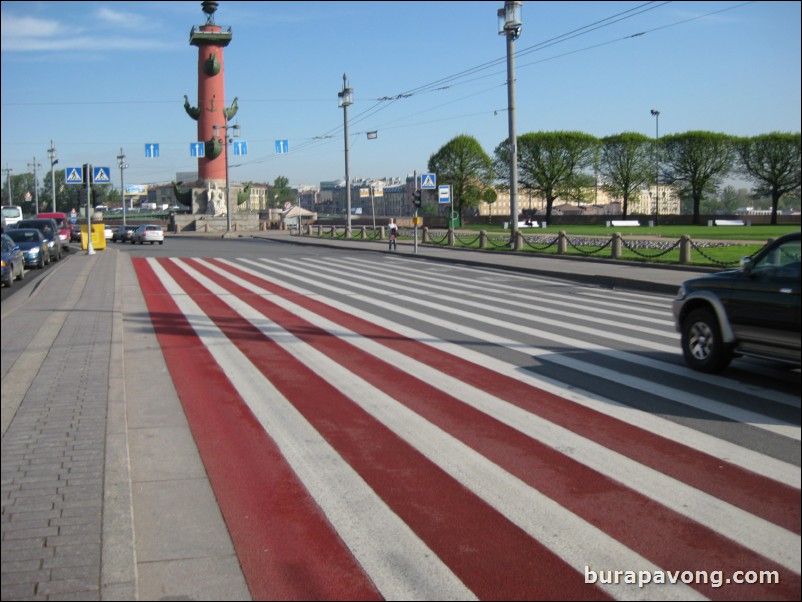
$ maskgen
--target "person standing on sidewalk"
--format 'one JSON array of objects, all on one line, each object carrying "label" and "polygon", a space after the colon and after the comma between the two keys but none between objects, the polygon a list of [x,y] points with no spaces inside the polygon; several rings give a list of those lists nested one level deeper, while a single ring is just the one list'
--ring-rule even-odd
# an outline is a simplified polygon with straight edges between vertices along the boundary
[{"label": "person standing on sidewalk", "polygon": [[395,218],[391,218],[388,226],[389,244],[389,250],[397,250],[397,245],[396,240],[398,232],[398,227],[395,222]]}]

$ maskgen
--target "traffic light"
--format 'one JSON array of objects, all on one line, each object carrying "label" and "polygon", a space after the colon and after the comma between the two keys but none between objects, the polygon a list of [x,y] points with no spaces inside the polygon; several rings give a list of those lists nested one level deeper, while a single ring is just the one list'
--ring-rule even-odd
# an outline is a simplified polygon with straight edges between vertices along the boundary
[{"label": "traffic light", "polygon": [[416,208],[420,208],[422,204],[421,195],[421,190],[417,190],[413,192],[413,204]]}]

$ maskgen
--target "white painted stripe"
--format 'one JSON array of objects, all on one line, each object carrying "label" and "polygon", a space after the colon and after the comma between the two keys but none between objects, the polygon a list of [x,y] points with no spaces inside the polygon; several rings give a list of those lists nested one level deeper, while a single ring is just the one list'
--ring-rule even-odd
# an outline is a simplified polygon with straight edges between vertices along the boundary
[{"label": "white painted stripe", "polygon": [[[539,388],[654,434],[662,436],[712,456],[798,489],[802,486],[802,477],[797,467],[734,444],[697,431],[610,399],[586,393],[525,371],[489,356],[443,340],[433,338],[428,334],[393,322],[382,317],[339,302],[329,297],[322,297],[313,291],[288,282],[287,277],[333,292],[343,292],[339,288],[322,283],[316,278],[309,278],[296,274],[290,274],[278,264],[273,267],[266,261],[246,261],[262,270],[253,269],[239,263],[223,261],[232,266],[264,279],[263,269],[269,271],[275,275],[272,279],[291,291],[312,297],[334,308],[396,332],[400,335],[418,341]],[[404,310],[394,302],[360,296],[359,301],[384,309],[423,319],[418,313]],[[434,324],[454,329],[455,325],[439,320],[428,320]]]},{"label": "white painted stripe", "polygon": [[[696,372],[682,365],[671,364],[642,356],[634,356],[626,352],[610,349],[602,352],[607,356],[626,361],[634,361],[643,366],[669,373],[702,383],[732,390],[740,394],[747,393],[758,395],[767,400],[797,408],[800,408],[800,398],[777,391],[770,391],[746,384],[721,376]],[[554,293],[537,290],[538,303],[544,297],[553,297],[555,301],[567,307],[571,307],[587,313],[598,313],[592,307],[575,303],[578,294],[590,296],[589,289],[584,289],[575,285],[575,289],[568,296],[566,292]],[[663,323],[671,327],[671,333],[661,333],[664,337],[680,339],[673,329],[673,320],[663,322],[653,316],[670,316],[670,303],[664,302],[659,306],[663,309],[658,312],[650,311],[650,317],[645,318],[651,324]],[[619,315],[624,319],[630,319],[638,307],[627,307],[628,314],[612,311],[621,307],[627,301],[620,301],[615,303],[594,303],[598,306],[612,308],[604,311],[604,315]],[[404,279],[405,285],[417,288],[430,281],[420,279],[420,272],[407,270],[408,274]],[[482,291],[501,295],[502,291],[517,291],[516,287],[496,285],[486,286],[482,283]],[[615,294],[617,298],[637,300],[644,295],[619,291],[606,291],[604,300]],[[478,279],[449,278],[448,274],[437,274],[438,281],[454,281],[463,282],[476,288],[475,284]],[[504,296],[514,296],[531,303],[533,293],[512,295],[508,292],[504,292]],[[375,272],[375,264],[364,261],[360,262],[368,268],[372,266],[371,272]],[[532,322],[532,316],[528,314],[526,318],[521,318],[522,322]],[[548,310],[538,305],[537,310],[538,322],[540,312]],[[680,355],[680,348],[677,344],[673,354]],[[491,297],[494,305],[500,300],[495,297]],[[639,339],[631,339],[633,344],[638,344]],[[389,273],[387,278],[398,279]],[[638,329],[640,333],[646,330]]]},{"label": "white painted stripe", "polygon": [[[799,427],[769,416],[713,400],[706,397],[679,390],[615,370],[608,369],[577,359],[566,354],[557,354],[551,349],[543,349],[473,328],[462,324],[441,322],[441,325],[467,335],[560,365],[641,391],[648,391],[671,401],[739,422],[798,441],[802,440],[802,432]],[[594,344],[525,326],[519,326],[518,332],[547,339],[554,343],[587,351],[602,352],[609,350],[605,346]],[[354,284],[352,276],[349,280],[349,287],[370,291],[373,295],[388,296],[438,311],[444,306],[418,297],[391,293],[384,289],[379,290],[374,286],[365,286]],[[511,328],[508,322],[450,307],[448,313],[465,318],[473,323],[504,328]],[[639,356],[618,351],[614,353],[618,358],[631,357],[633,363],[639,363]],[[436,323],[436,319],[424,312],[415,313],[416,318]],[[316,286],[322,280],[336,281],[342,274],[336,278],[316,273]],[[648,347],[661,350],[666,346],[643,344]],[[396,302],[393,311],[402,311]],[[609,336],[607,338],[621,339],[623,337]],[[296,277],[291,273],[287,273],[287,277]],[[607,334],[600,331],[600,336]]]},{"label": "white painted stripe", "polygon": [[[512,299],[519,299],[529,305],[536,301],[538,314],[546,313],[601,323],[606,323],[616,328],[636,329],[640,332],[645,332],[632,321],[639,320],[650,326],[662,324],[671,327],[670,333],[663,330],[652,330],[657,335],[672,338],[674,335],[669,303],[663,302],[660,310],[649,309],[626,303],[638,303],[633,299],[613,303],[608,300],[614,293],[609,291],[606,302],[602,302],[582,299],[573,294],[568,295],[565,291],[558,293],[551,292],[545,287],[536,291],[531,290],[532,280],[526,281],[526,289],[496,282],[487,282],[477,278],[463,277],[453,274],[438,274],[436,283],[430,278],[424,279],[419,271],[406,267],[393,268],[392,271],[380,271],[396,282],[403,281],[405,285],[414,285],[416,289],[436,287],[439,291],[445,286],[449,286],[456,292],[478,298],[485,298],[489,293],[495,303],[505,303]],[[377,272],[377,265],[366,260],[351,261],[346,263],[334,258],[332,265],[361,266],[373,273]],[[568,313],[554,307],[549,302],[562,307],[575,307],[580,313]],[[484,295],[476,295],[477,282],[481,282],[481,290]],[[599,315],[601,322],[590,315]],[[620,320],[609,320],[616,317]]]},{"label": "white painted stripe", "polygon": [[[179,266],[221,299],[245,319],[305,365],[314,366],[316,373],[329,382],[336,383],[342,393],[459,482],[582,574],[586,566],[611,567],[635,567],[639,570],[658,570],[657,566],[499,467],[469,447],[430,423],[389,396],[344,368],[336,362],[292,335],[249,305],[184,263]],[[642,588],[624,584],[605,588],[609,594],[620,599],[645,600],[658,596],[662,599],[706,599],[694,590],[678,583],[672,587],[648,585]]]},{"label": "white painted stripe", "polygon": [[[676,365],[656,360],[643,356],[634,356],[626,352],[610,349],[602,352],[607,356],[624,361],[635,361],[640,365],[702,383],[732,390],[741,394],[746,393],[760,396],[764,399],[799,409],[801,404],[799,397],[776,391],[769,391],[756,385],[752,386],[726,377],[712,374],[703,374],[692,370],[683,365]],[[557,303],[588,313],[602,313],[607,316],[618,315],[625,319],[631,320],[638,307],[627,306],[627,314],[615,311],[630,299],[639,303],[641,298],[653,298],[645,295],[620,291],[605,291],[603,299],[607,300],[614,295],[619,300],[615,302],[601,302],[595,301],[593,306],[575,303],[579,296],[592,296],[591,290],[575,286],[569,295],[565,291],[558,293],[538,290],[536,294],[538,303],[545,297],[553,297]],[[650,325],[661,323],[671,327],[671,333],[661,333],[664,337],[679,339],[679,335],[675,333],[673,320],[661,320],[657,318],[671,315],[669,301],[659,303],[660,311],[648,311],[648,316],[634,318],[647,320]],[[516,287],[494,284],[487,287],[483,281],[482,288],[483,292],[520,298],[531,303],[533,293],[525,294],[515,294],[505,291],[518,291]],[[412,270],[406,269],[404,283],[416,289],[430,281],[421,279],[420,270]],[[459,282],[476,289],[478,278],[455,278],[445,274],[437,273],[438,282]],[[351,263],[358,263],[375,272],[375,265],[363,260]],[[680,349],[678,344],[675,348],[675,354],[679,357]],[[531,282],[529,278],[516,277],[523,281]],[[542,306],[538,304],[537,315],[542,311]],[[391,274],[387,274],[388,278],[400,280]],[[597,311],[594,306],[607,309]],[[524,320],[532,322],[532,315]],[[500,300],[493,296],[494,304]],[[633,339],[633,343],[637,344],[638,339]]]},{"label": "white painted stripe", "polygon": [[[488,316],[488,306],[493,307],[498,299],[491,296],[478,296],[485,301],[470,301],[464,294],[455,302],[462,306],[472,307],[481,310],[483,314],[477,314],[455,308],[452,296],[429,291],[423,299],[422,292],[413,298],[406,295],[400,297],[407,299],[413,299],[422,306],[442,311],[445,307],[451,313],[496,326],[535,336],[554,338],[554,334],[524,326],[524,322],[532,319],[532,307],[525,311],[504,310],[508,319],[500,320]],[[577,325],[566,321],[547,318],[544,314],[553,312],[543,311],[538,307],[538,323],[553,326],[563,331],[573,331],[629,344],[665,353],[677,353],[677,345],[666,345],[624,335],[611,331],[600,330],[589,326]],[[371,289],[375,288],[376,269],[369,275],[365,275],[365,270],[353,270],[346,264],[340,264],[338,274],[341,278],[347,275],[349,286],[359,286],[355,283],[362,282]],[[396,284],[398,280],[388,271],[382,285],[384,294],[391,294],[392,290],[404,293],[411,289],[408,283]],[[317,265],[321,271],[330,266],[323,261],[304,259],[304,265]],[[587,317],[580,314],[570,314],[584,322],[589,321]],[[666,337],[665,332],[639,328],[638,330],[657,332],[662,337]],[[451,305],[429,301],[427,299],[438,299]],[[592,322],[606,323],[602,320],[593,318]],[[607,320],[608,325],[613,323]]]},{"label": "white painted stripe", "polygon": [[[219,274],[254,293],[265,295],[270,301],[348,343],[420,379],[501,422],[641,494],[798,573],[802,558],[802,539],[796,534],[626,457],[567,429],[563,428],[496,397],[345,328],[280,296],[266,295],[263,289],[230,273],[219,270]],[[222,287],[218,287],[193,270],[185,267],[194,277],[199,277],[207,288],[214,286],[218,295],[230,295]]]},{"label": "white painted stripe", "polygon": [[[149,259],[149,263],[199,337],[267,432],[353,554],[385,598],[404,600],[477,599],[453,573],[383,501],[319,434],[279,391],[251,363],[155,260]],[[404,557],[403,571],[399,571],[398,557]],[[262,315],[259,321],[263,329],[266,321]]]}]

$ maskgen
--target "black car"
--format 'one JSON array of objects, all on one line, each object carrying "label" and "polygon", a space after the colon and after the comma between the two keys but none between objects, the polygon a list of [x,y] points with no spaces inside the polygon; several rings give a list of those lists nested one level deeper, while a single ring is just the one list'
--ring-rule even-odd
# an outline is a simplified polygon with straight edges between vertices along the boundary
[{"label": "black car", "polygon": [[123,243],[131,241],[133,232],[139,227],[135,224],[127,224],[125,225],[121,225],[113,231],[112,242],[121,242]]},{"label": "black car", "polygon": [[726,271],[684,282],[672,304],[675,327],[681,334],[681,344],[686,363],[692,368],[704,372],[718,372],[727,367],[735,356],[752,356],[800,365],[800,231],[777,239],[769,244],[752,259],[744,258],[740,269]]}]

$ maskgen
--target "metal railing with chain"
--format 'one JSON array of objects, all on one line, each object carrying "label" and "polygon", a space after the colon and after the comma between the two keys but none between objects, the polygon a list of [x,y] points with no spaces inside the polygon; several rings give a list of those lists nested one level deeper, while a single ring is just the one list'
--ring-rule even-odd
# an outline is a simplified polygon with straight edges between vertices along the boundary
[{"label": "metal railing with chain", "polygon": [[[622,259],[623,249],[638,259],[648,261],[665,261],[668,255],[679,250],[679,261],[673,261],[681,264],[690,263],[691,251],[695,251],[711,264],[724,267],[737,266],[741,260],[722,260],[710,254],[709,249],[737,246],[724,242],[694,242],[687,235],[676,241],[648,239],[637,239],[625,240],[619,233],[615,233],[608,239],[589,237],[570,237],[564,232],[560,232],[556,237],[541,235],[525,236],[519,232],[514,240],[508,235],[491,234],[483,230],[476,234],[465,235],[452,229],[442,230],[432,230],[422,228],[422,245],[489,250],[513,250],[517,252],[552,253],[563,255],[571,253],[587,256],[597,256],[609,248],[611,259]],[[363,227],[353,233],[352,239],[368,241],[385,240],[384,228],[370,229]],[[341,239],[349,238],[345,227],[320,225],[316,228],[317,236]],[[398,238],[410,238],[414,235],[407,229],[399,230]],[[753,257],[758,253],[759,249],[748,256]],[[307,232],[312,235],[310,227]],[[647,252],[654,249],[658,252]]]}]

